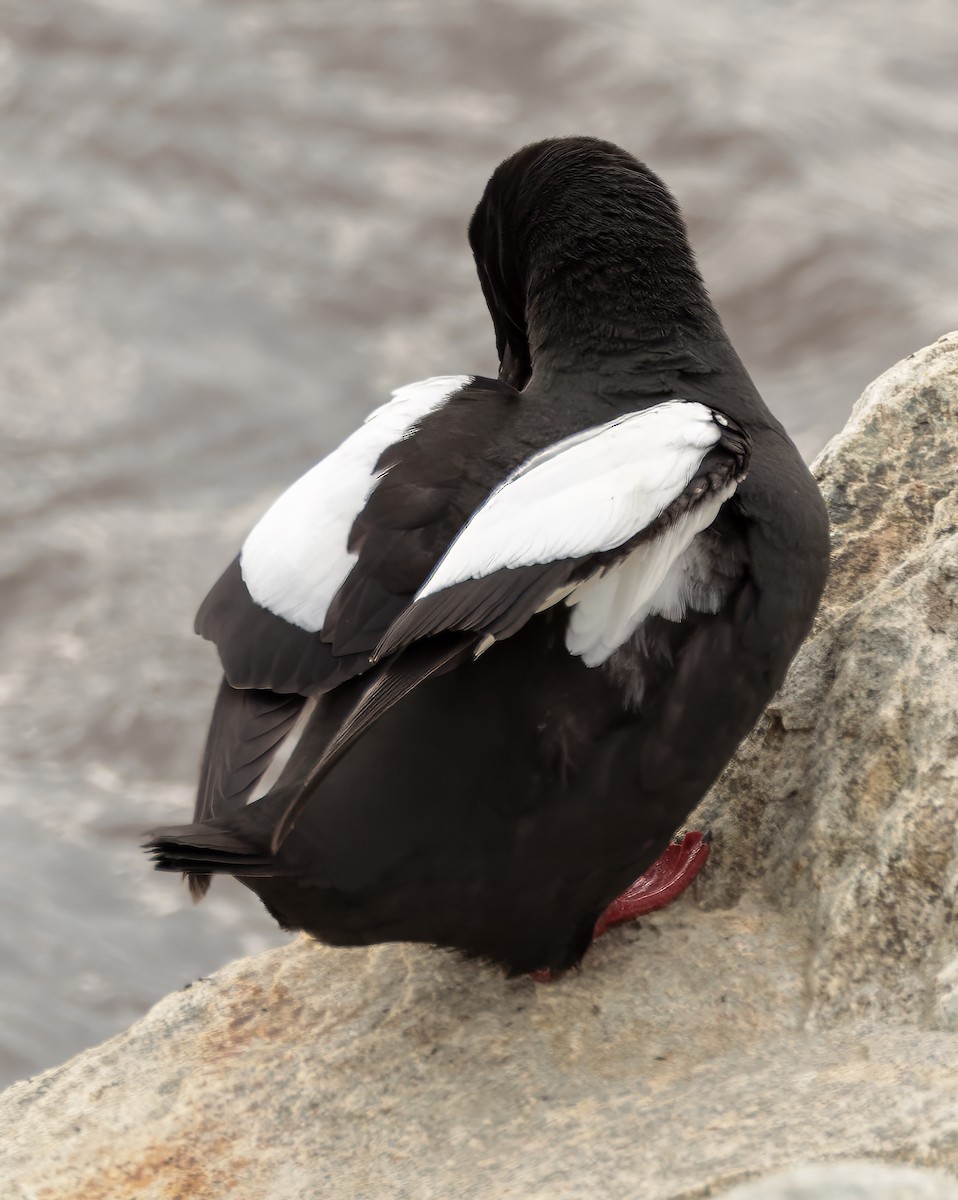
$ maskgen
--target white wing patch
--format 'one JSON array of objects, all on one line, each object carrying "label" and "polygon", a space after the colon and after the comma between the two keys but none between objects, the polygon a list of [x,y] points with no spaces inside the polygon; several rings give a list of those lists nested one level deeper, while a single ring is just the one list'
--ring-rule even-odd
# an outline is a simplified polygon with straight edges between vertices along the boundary
[{"label": "white wing patch", "polygon": [[[532,457],[499,485],[463,528],[415,599],[503,569],[541,564],[615,549],[649,526],[688,486],[707,452],[721,440],[725,419],[702,404],[674,399],[641,412],[630,414],[563,440]],[[563,601],[573,609],[566,635],[567,648],[591,667],[605,661],[652,611],[679,620],[690,601],[685,556],[695,536],[709,526],[735,489],[735,484],[704,499],[660,534],[635,549],[624,562],[574,587],[561,589],[542,607]]]},{"label": "white wing patch", "polygon": [[252,598],[258,605],[310,632],[321,630],[330,602],[358,559],[346,547],[352,525],[378,481],[374,467],[382,452],[408,434],[413,425],[447,401],[455,393],[472,382],[473,376],[445,376],[432,378],[395,390],[391,400],[371,413],[360,428],[280,496],[250,533],[240,553],[241,574]]},{"label": "white wing patch", "polygon": [[467,580],[485,577],[500,569],[545,563],[615,549],[655,520],[683,491],[699,466],[705,453],[719,441],[722,431],[708,407],[694,402],[671,400],[652,408],[626,415],[566,439],[533,456],[499,485],[468,521],[417,595],[418,599]]}]

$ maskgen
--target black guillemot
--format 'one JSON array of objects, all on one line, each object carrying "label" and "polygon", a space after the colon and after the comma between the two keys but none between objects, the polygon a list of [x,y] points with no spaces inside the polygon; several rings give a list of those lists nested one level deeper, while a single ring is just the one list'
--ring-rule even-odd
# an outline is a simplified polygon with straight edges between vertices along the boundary
[{"label": "black guillemot", "polygon": [[677,205],[659,178],[622,148],[590,137],[569,137],[528,145],[495,169],[468,232],[496,335],[499,377],[442,376],[404,387],[270,507],[200,608],[196,630],[216,644],[225,670],[207,740],[193,824],[153,831],[148,847],[159,870],[185,871],[198,898],[215,872],[234,875],[255,892],[280,924],[335,945],[426,942],[501,964],[510,974],[560,972],[578,963],[597,931],[665,903],[694,877],[709,851],[701,833],[674,837],[772,697],[810,626],[828,573],[828,527],[823,501],[797,450],[759,396],[721,324],[702,282]]}]

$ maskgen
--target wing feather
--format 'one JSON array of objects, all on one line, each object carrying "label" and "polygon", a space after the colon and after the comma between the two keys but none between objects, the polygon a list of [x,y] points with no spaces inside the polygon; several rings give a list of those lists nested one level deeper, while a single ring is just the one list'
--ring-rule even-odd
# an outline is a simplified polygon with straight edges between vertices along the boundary
[{"label": "wing feather", "polygon": [[416,599],[465,581],[493,574],[496,570],[577,558],[617,548],[651,524],[684,492],[708,451],[718,444],[729,426],[720,424],[711,410],[696,402],[673,400],[623,416],[563,440],[532,457],[497,487],[459,533]]},{"label": "wing feather", "polygon": [[572,436],[533,456],[498,486],[464,526],[408,608],[391,625],[376,647],[374,659],[395,653],[416,640],[448,630],[470,630],[494,639],[509,636],[535,613],[560,599],[575,607],[566,644],[590,666],[602,661],[636,629],[675,563],[700,531],[709,525],[744,473],[748,452],[748,437],[725,417],[697,403],[672,400]]},{"label": "wing feather", "polygon": [[[216,699],[204,751],[194,811],[194,822],[199,823],[220,819],[241,810],[300,715],[305,699],[298,695],[282,695],[266,690],[255,689],[237,690],[224,677]],[[210,874],[189,870],[187,874],[190,890],[196,900],[209,888]]]},{"label": "wing feather", "polygon": [[432,638],[411,648],[408,652],[382,665],[325,749],[299,790],[287,804],[278,819],[271,836],[271,851],[274,855],[294,826],[297,817],[324,777],[370,726],[421,683],[466,656],[475,641],[474,637],[461,635],[447,638]]},{"label": "wing feather", "polygon": [[224,678],[216,699],[203,757],[194,820],[200,821],[240,808],[265,771],[279,744],[284,740],[299,716],[305,701],[301,696],[281,695],[260,689],[236,690]]},{"label": "wing feather", "polygon": [[251,531],[239,556],[243,578],[254,602],[310,633],[322,630],[330,602],[357,560],[349,545],[350,529],[378,483],[377,462],[389,447],[404,440],[415,424],[473,381],[468,375],[428,379],[397,390],[390,401],[373,412],[359,429],[284,492]]}]

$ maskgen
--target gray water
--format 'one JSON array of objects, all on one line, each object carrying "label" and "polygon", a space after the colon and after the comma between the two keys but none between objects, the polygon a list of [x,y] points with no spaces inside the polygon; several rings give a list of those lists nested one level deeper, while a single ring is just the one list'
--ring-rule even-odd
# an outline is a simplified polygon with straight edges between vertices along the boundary
[{"label": "gray water", "polygon": [[136,846],[144,827],[184,820],[217,674],[214,652],[191,635],[193,609],[264,505],[398,384],[435,373],[495,371],[493,338],[464,238],[466,221],[494,164],[522,143],[548,134],[593,133],[622,143],[665,176],[685,209],[707,282],[743,359],[808,456],[839,428],[863,385],[896,359],[958,325],[957,23],[950,0],[785,3],[652,0],[379,1],[287,0],[0,0],[0,406],[3,486],[0,490],[0,846],[0,1076],[6,1081],[48,1066],[125,1026],[161,995],[234,957],[283,941],[252,897],[228,880],[196,911],[176,879],[152,874]]}]

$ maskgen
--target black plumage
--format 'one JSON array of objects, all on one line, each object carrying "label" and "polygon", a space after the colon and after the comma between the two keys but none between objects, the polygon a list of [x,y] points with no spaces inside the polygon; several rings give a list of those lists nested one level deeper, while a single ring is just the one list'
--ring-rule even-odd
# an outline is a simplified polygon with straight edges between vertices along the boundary
[{"label": "black plumage", "polygon": [[[568,968],[582,957],[601,911],[659,856],[758,718],[810,626],[828,571],[827,520],[814,482],[779,422],[769,413],[728,340],[699,276],[676,203],[654,174],[618,147],[586,137],[530,145],[499,165],[468,230],[500,357],[499,380],[469,378],[383,449],[348,533],[349,560],[319,629],[302,628],[253,600],[237,559],[199,610],[198,630],[218,644],[226,675],[211,725],[193,825],[155,831],[149,847],[159,869],[187,871],[198,893],[211,873],[231,872],[255,891],[280,923],[342,946],[403,939],[433,943],[499,962],[510,972]],[[678,399],[676,429],[710,412],[717,426],[697,468],[655,516],[615,547],[491,569],[428,594],[454,543],[540,453],[624,415],[643,413]],[[681,552],[680,613],[654,607],[605,661],[591,667],[568,648],[570,612],[564,593],[615,573],[637,553],[724,498],[715,518]],[[308,698],[318,698],[277,782],[259,800],[246,801]]]}]

